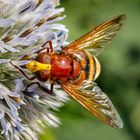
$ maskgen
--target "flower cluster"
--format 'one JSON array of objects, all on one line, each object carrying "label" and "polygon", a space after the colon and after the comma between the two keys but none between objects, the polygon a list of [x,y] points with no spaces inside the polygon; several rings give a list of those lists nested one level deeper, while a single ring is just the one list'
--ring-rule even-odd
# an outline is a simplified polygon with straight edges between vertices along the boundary
[{"label": "flower cluster", "polygon": [[[44,126],[58,126],[60,120],[54,116],[52,110],[58,110],[68,98],[58,85],[54,85],[54,92],[57,94],[54,96],[48,94],[44,91],[39,88],[37,84],[31,84],[37,82],[36,78],[33,82],[28,80],[21,74],[17,73],[17,69],[10,64],[11,61],[18,66],[23,65],[27,61],[19,61],[22,56],[27,55],[31,55],[37,50],[39,50],[44,43],[51,40],[53,44],[53,49],[60,49],[61,45],[65,45],[68,31],[64,25],[57,23],[65,17],[60,15],[64,10],[64,8],[56,8],[59,4],[59,0],[0,0],[0,121],[1,139],[5,138],[8,140],[16,139],[15,140],[23,139],[32,140],[37,140],[38,138],[37,134],[41,132]],[[48,88],[49,84],[38,81],[40,85]],[[28,84],[32,85],[28,88],[28,92],[25,92],[26,88]]]}]

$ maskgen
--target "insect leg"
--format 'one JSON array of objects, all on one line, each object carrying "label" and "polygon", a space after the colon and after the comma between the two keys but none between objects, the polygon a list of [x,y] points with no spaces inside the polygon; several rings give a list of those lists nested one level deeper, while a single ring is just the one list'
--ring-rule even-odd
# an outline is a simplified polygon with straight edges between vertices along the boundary
[{"label": "insect leg", "polygon": [[23,91],[23,93],[29,96],[33,96],[35,94],[34,91],[31,91],[31,92],[28,90],[30,86],[31,87],[32,85],[36,85],[34,84],[38,85],[39,88],[43,91],[51,95],[55,95],[55,93],[54,93],[46,87],[42,86],[39,82],[34,82],[32,83],[27,85],[26,89]]},{"label": "insect leg", "polygon": [[22,69],[19,69],[21,68],[15,65],[10,61],[10,64],[15,67],[15,68],[19,70],[19,72],[29,80],[34,80],[35,78],[35,76],[31,77],[28,77]]},{"label": "insect leg", "polygon": [[[47,53],[52,52],[53,52],[52,40],[51,42],[51,40],[46,42],[40,47],[43,48],[39,50],[34,52],[35,53],[39,53],[44,50],[45,50],[45,48]],[[49,47],[48,49],[48,45],[49,43]]]},{"label": "insect leg", "polygon": [[52,95],[51,91],[46,87],[45,87],[41,85],[39,84],[41,83],[37,83],[38,87],[43,91],[51,95]]},{"label": "insect leg", "polygon": [[50,90],[51,94],[55,94],[53,92],[53,87],[54,83],[52,83],[50,87]]},{"label": "insect leg", "polygon": [[[36,50],[31,54],[34,55],[32,54],[37,54],[43,51],[46,51],[46,53],[54,52],[53,51],[52,41],[48,41],[44,43],[41,47],[41,49],[37,50]],[[20,60],[30,60],[33,58],[28,55],[23,55]],[[48,46],[49,43],[49,48]]]},{"label": "insect leg", "polygon": [[49,41],[50,51],[50,52],[54,52],[53,51],[52,41]]},{"label": "insect leg", "polygon": [[[51,42],[51,40],[46,42],[45,42],[42,47],[43,49],[46,48],[47,49],[47,53],[52,52],[53,52],[52,40]],[[49,48],[45,47],[49,42]]]}]

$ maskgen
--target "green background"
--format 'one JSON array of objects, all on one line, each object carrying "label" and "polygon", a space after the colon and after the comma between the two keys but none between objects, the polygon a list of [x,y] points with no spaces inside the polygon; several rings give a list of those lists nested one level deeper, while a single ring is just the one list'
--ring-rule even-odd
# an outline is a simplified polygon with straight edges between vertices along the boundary
[{"label": "green background", "polygon": [[126,14],[127,18],[121,30],[116,37],[108,47],[98,58],[100,62],[102,67],[102,71],[99,77],[96,81],[101,88],[111,99],[114,105],[117,109],[122,118],[124,124],[124,128],[119,130],[114,129],[104,124],[97,120],[89,113],[75,101],[71,99],[70,101],[66,103],[64,107],[61,108],[59,112],[56,113],[61,120],[62,124],[58,128],[46,129],[42,137],[41,135],[41,140],[113,140],[140,140],[140,0],[76,0],[61,0],[61,6],[65,8],[65,13],[67,16],[62,23],[65,24],[70,31],[68,40],[71,42],[82,35],[90,30],[94,27],[112,17],[118,15],[122,14]]}]

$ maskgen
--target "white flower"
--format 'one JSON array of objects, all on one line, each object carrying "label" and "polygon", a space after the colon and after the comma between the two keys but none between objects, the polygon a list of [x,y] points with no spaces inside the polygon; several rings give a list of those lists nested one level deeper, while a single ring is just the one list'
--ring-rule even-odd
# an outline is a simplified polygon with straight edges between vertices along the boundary
[{"label": "white flower", "polygon": [[[37,84],[32,84],[32,80],[31,82],[17,72],[16,68],[14,69],[10,63],[11,61],[18,66],[28,63],[25,61],[17,61],[24,55],[29,55],[33,54],[37,50],[39,50],[44,43],[51,40],[53,44],[53,48],[59,50],[61,46],[67,44],[66,40],[68,32],[64,25],[57,23],[62,20],[66,16],[61,16],[61,14],[64,10],[64,8],[56,8],[59,4],[59,0],[0,0],[0,30],[1,28],[0,37],[0,109],[1,137],[5,137],[5,139],[10,140],[14,139],[17,140],[23,139],[32,140],[37,140],[38,138],[37,134],[41,132],[44,126],[53,126],[57,127],[60,122],[58,118],[53,115],[52,109],[56,110],[64,104],[62,103],[68,100],[68,99],[65,93],[60,89],[62,88],[57,85],[54,86],[54,90],[55,96],[47,94],[45,91],[40,89]],[[39,82],[42,87],[46,87],[51,86],[47,83]],[[30,84],[32,85],[30,86],[27,92],[27,85]],[[46,121],[46,124],[42,123]]]}]

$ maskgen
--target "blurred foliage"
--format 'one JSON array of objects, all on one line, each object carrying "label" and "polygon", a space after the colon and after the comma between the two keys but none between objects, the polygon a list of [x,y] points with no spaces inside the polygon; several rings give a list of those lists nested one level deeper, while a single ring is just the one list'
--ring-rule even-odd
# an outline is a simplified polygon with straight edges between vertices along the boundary
[{"label": "blurred foliage", "polygon": [[[113,140],[140,140],[140,31],[139,33],[140,17],[139,15],[140,11],[140,0],[103,0],[62,0],[61,3],[66,9],[65,13],[68,17],[62,22],[67,26],[70,31],[69,36],[69,41],[74,40],[93,28],[97,25],[114,16],[121,14],[127,14],[127,19],[118,35],[112,42],[106,50],[98,57],[101,63],[102,71],[100,76],[96,81],[103,91],[107,93],[110,98],[120,114],[123,120],[124,124],[124,128],[119,130],[114,129],[107,126],[97,120],[93,117],[84,109],[79,104],[72,100],[65,105],[58,113],[58,115],[63,123],[59,128],[50,130],[53,137],[48,140],[51,140],[78,140],[76,139],[85,140]],[[40,140],[47,140],[45,137]]]}]

